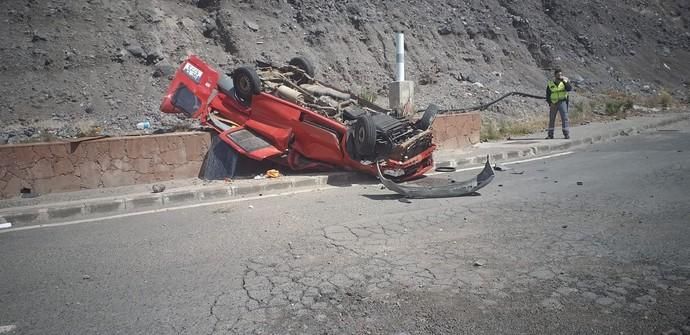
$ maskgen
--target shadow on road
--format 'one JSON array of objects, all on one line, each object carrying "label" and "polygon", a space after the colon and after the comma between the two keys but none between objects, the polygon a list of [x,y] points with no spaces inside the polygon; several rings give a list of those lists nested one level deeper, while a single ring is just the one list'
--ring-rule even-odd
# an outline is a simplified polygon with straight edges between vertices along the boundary
[{"label": "shadow on road", "polygon": [[[410,200],[421,200],[419,199],[406,199],[403,195],[397,194],[365,194],[361,195],[371,200],[384,201],[389,201],[396,200],[402,202],[410,202]],[[463,197],[474,197],[481,196],[481,192],[475,192],[466,194],[454,197],[452,198]]]}]

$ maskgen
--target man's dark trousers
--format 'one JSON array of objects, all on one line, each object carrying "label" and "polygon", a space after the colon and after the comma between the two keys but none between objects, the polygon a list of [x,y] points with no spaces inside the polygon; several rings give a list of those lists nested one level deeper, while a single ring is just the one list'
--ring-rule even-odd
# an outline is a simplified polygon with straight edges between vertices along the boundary
[{"label": "man's dark trousers", "polygon": [[551,105],[550,106],[549,125],[548,132],[548,136],[553,138],[556,116],[559,113],[562,123],[562,129],[564,137],[569,137],[569,129],[568,106],[568,101],[563,100]]}]

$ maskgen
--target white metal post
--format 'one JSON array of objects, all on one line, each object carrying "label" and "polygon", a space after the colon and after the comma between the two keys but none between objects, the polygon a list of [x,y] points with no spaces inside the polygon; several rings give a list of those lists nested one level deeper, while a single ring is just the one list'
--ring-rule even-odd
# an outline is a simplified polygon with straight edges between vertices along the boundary
[{"label": "white metal post", "polygon": [[396,74],[395,72],[397,82],[405,81],[404,57],[404,33],[396,33],[395,37],[396,47]]}]

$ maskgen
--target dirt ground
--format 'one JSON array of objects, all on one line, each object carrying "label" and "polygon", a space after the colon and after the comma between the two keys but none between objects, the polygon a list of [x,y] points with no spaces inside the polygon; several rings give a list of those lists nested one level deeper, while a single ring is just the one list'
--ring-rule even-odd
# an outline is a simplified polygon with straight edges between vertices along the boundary
[{"label": "dirt ground", "polygon": [[[656,1],[632,0],[612,2],[603,0],[543,1],[483,0],[459,1],[368,1],[274,0],[270,1],[184,0],[115,1],[20,0],[0,2],[0,20],[4,33],[0,37],[0,96],[0,144],[99,134],[121,134],[134,130],[136,123],[149,119],[155,129],[173,129],[189,122],[159,112],[158,105],[176,67],[188,54],[196,54],[228,73],[237,66],[263,59],[281,64],[297,54],[309,57],[317,66],[317,78],[362,94],[376,93],[384,104],[388,83],[392,81],[395,56],[393,31],[401,30],[406,33],[407,78],[416,82],[416,103],[420,109],[433,102],[444,107],[460,107],[481,103],[513,90],[540,94],[552,69],[560,66],[578,87],[574,99],[597,93],[613,91],[628,94],[656,95],[663,91],[671,93],[677,101],[687,101],[690,70],[690,3],[684,0]],[[545,113],[544,102],[517,98],[499,104],[486,112],[490,117],[523,120]]]}]

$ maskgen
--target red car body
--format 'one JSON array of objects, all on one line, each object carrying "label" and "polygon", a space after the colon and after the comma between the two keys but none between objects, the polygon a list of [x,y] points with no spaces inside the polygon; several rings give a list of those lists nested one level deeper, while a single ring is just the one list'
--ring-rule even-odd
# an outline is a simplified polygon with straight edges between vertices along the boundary
[{"label": "red car body", "polygon": [[[161,104],[161,111],[167,113],[183,113],[200,120],[203,124],[216,130],[221,140],[243,155],[255,160],[264,160],[269,159],[295,170],[321,170],[338,168],[363,172],[375,176],[377,175],[376,163],[352,159],[347,150],[348,125],[281,98],[265,92],[261,92],[254,96],[249,104],[239,99],[234,95],[219,89],[218,83],[222,75],[208,65],[196,56],[190,56],[178,69]],[[413,179],[421,176],[433,166],[432,154],[436,146],[432,144],[408,159],[384,159],[381,163],[382,169],[400,181]],[[222,124],[231,126],[219,126],[218,122],[213,122],[213,118],[223,120]]]}]

